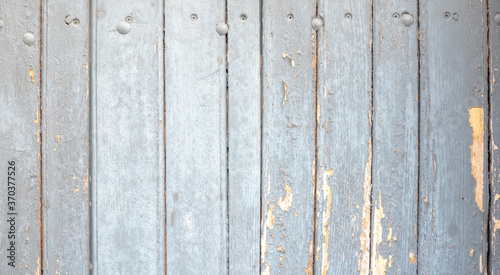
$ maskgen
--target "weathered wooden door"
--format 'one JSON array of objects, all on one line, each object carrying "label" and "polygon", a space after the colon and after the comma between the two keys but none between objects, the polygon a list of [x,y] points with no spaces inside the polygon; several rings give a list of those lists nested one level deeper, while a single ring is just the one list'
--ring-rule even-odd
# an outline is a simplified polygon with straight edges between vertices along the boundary
[{"label": "weathered wooden door", "polygon": [[476,1],[386,0],[365,1],[301,0],[176,0],[121,1],[115,0],[58,0],[24,1],[4,0],[0,5],[0,274],[405,274],[500,274],[500,152],[494,138],[500,135],[500,4],[499,0]]}]

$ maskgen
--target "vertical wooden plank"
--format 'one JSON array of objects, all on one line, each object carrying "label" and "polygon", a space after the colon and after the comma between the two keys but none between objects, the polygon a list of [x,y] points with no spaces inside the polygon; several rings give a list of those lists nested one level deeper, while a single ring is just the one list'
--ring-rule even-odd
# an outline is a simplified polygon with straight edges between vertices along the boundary
[{"label": "vertical wooden plank", "polygon": [[458,270],[465,273],[486,273],[488,196],[487,151],[488,135],[487,126],[487,52],[486,1],[436,1],[420,0],[421,43],[420,48],[421,57],[420,150],[420,194],[419,198],[418,273],[446,273],[452,270]]},{"label": "vertical wooden plank", "polygon": [[86,1],[73,1],[69,2],[48,0],[44,2],[43,19],[44,50],[42,107],[43,143],[43,192],[44,270],[50,274],[64,274],[68,273],[89,274],[89,201],[88,176],[89,150],[88,146],[89,82],[88,76],[89,6]]},{"label": "vertical wooden plank", "polygon": [[230,29],[228,36],[228,141],[229,148],[228,153],[229,182],[228,189],[229,233],[229,274],[259,274],[260,238],[261,142],[261,86],[260,53],[260,6],[259,1],[229,0],[227,10]]},{"label": "vertical wooden plank", "polygon": [[418,173],[418,91],[418,42],[417,29],[418,9],[416,0],[397,1],[391,0],[378,0],[374,2],[373,54],[374,77],[373,130],[373,192],[371,270],[374,274],[387,273],[415,274],[417,269],[416,257],[417,253]]},{"label": "vertical wooden plank", "polygon": [[372,151],[371,140],[372,61],[371,46],[371,1],[339,1],[321,0],[319,4],[319,15],[324,18],[325,25],[319,32],[318,52],[319,56],[317,98],[318,102],[317,123],[318,127],[317,142],[318,161],[317,165],[316,242],[316,253],[315,274],[365,274],[369,273],[370,233],[371,179]]},{"label": "vertical wooden plank", "polygon": [[490,113],[491,117],[490,124],[490,147],[491,164],[490,169],[491,177],[490,186],[491,190],[490,199],[490,217],[489,256],[489,260],[488,264],[489,274],[500,274],[500,181],[500,152],[498,146],[495,142],[495,138],[500,139],[500,82],[497,81],[500,79],[500,44],[497,42],[500,41],[500,0],[489,0],[489,58],[489,63],[490,105]]},{"label": "vertical wooden plank", "polygon": [[40,85],[41,7],[39,1],[32,1],[21,4],[14,1],[2,1],[0,8],[0,114],[2,121],[0,125],[0,176],[2,184],[0,194],[0,217],[2,221],[0,225],[0,270],[7,274],[40,273],[42,264],[41,253],[41,203],[40,199],[41,191],[40,164],[41,160],[40,145],[41,141],[40,124]]},{"label": "vertical wooden plank", "polygon": [[165,72],[166,94],[167,215],[167,273],[172,274],[227,274],[227,150],[226,80],[226,37],[218,34],[215,29],[218,22],[225,22],[225,0],[203,0],[193,1],[179,0],[166,2],[165,11],[165,24],[167,28],[165,40],[165,51],[166,68]]},{"label": "vertical wooden plank", "polygon": [[263,136],[262,161],[263,170],[262,179],[261,269],[264,274],[284,274],[312,272],[314,233],[313,229],[314,211],[315,147],[315,100],[316,36],[310,24],[316,13],[315,1],[300,1],[296,0],[283,2],[268,0],[263,0],[263,68],[263,102],[262,125]]},{"label": "vertical wooden plank", "polygon": [[98,1],[97,3],[97,23],[96,75],[96,91],[95,114],[96,148],[94,154],[96,177],[92,187],[96,189],[96,216],[92,225],[96,227],[97,257],[94,261],[93,271],[103,274],[122,273],[145,274],[163,273],[165,268],[164,258],[164,144],[163,133],[164,129],[163,116],[164,109],[163,76],[163,1]]}]

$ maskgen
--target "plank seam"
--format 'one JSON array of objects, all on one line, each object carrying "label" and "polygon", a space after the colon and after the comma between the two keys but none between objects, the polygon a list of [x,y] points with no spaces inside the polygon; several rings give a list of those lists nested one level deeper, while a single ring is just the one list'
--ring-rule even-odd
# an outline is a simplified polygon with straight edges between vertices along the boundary
[{"label": "plank seam", "polygon": [[[228,34],[226,31],[225,38],[225,51],[226,75],[225,73],[226,95],[225,99],[226,111],[226,174],[226,220],[226,259],[227,263],[226,264],[227,274],[230,274],[230,212],[229,203],[230,195],[229,197],[230,188],[229,165],[230,164],[229,159],[229,77],[228,50]],[[225,8],[225,12],[224,19],[226,26],[228,25],[228,0],[224,1]]]},{"label": "plank seam", "polygon": [[373,126],[373,120],[374,98],[374,58],[373,45],[374,31],[373,33],[374,25],[374,2],[375,1],[371,0],[371,6],[370,37],[371,68],[371,86],[370,105],[369,109],[370,131],[370,136],[369,141],[370,145],[369,148],[370,152],[369,153],[370,173],[370,192],[369,196],[370,200],[370,208],[369,206],[370,211],[369,215],[370,219],[369,224],[370,222],[369,241],[369,252],[368,259],[369,273],[371,270],[372,248],[373,217],[373,213],[372,209],[373,205],[373,179],[374,175],[373,162],[373,153],[374,149],[372,144],[374,135],[373,134],[374,127]]},{"label": "plank seam", "polygon": [[[318,105],[319,101],[318,96],[318,80],[319,46],[319,30],[315,32],[315,48],[313,48],[314,53],[313,56],[315,60],[314,77],[315,101],[315,107],[314,120],[315,124],[314,147],[314,172],[313,181],[315,185],[314,187],[313,194],[314,201],[313,206],[313,221],[312,256],[312,273],[315,274],[315,265],[316,249],[314,249],[316,246],[316,237],[317,217],[316,213],[317,209],[317,194],[319,186],[317,181],[318,163],[318,118]],[[319,1],[315,0],[315,17],[318,18],[318,2]]]},{"label": "plank seam", "polygon": [[416,5],[417,9],[416,13],[416,23],[417,61],[417,94],[418,98],[417,105],[417,199],[416,212],[417,210],[416,219],[416,251],[417,259],[416,270],[416,274],[418,274],[419,262],[420,259],[418,258],[419,252],[419,235],[420,199],[420,149],[421,141],[420,143],[421,135],[420,131],[421,129],[420,125],[421,119],[421,105],[420,107],[421,99],[421,55],[420,48],[421,40],[420,31],[421,33],[420,24],[420,0],[416,0]]},{"label": "plank seam", "polygon": [[486,75],[487,91],[487,105],[488,109],[487,113],[488,129],[488,139],[487,137],[488,155],[487,161],[488,169],[488,200],[487,222],[486,229],[486,257],[485,255],[486,267],[487,273],[492,273],[492,268],[490,265],[490,236],[491,212],[492,196],[491,198],[492,188],[492,176],[491,176],[493,167],[492,164],[492,148],[491,144],[492,122],[492,117],[491,94],[493,91],[490,80],[490,75],[492,67],[491,60],[490,31],[490,13],[489,0],[486,0],[486,21],[487,29],[486,27],[487,35],[487,70]]},{"label": "plank seam", "polygon": [[165,0],[161,0],[162,6],[162,30],[163,38],[162,36],[163,48],[163,73],[162,71],[163,79],[163,144],[164,170],[164,188],[163,192],[164,200],[163,202],[164,206],[164,261],[165,264],[164,269],[164,274],[167,274],[167,263],[168,265],[167,256],[167,195],[167,177],[166,166],[167,162],[166,151],[166,74],[165,70],[166,66],[166,49],[165,40],[166,34],[165,30],[166,26],[165,21],[165,9],[166,5]]},{"label": "plank seam", "polygon": [[259,80],[260,78],[260,178],[260,196],[259,200],[260,204],[259,215],[260,224],[259,229],[259,256],[258,260],[259,270],[259,274],[262,274],[262,267],[261,260],[263,256],[262,253],[262,226],[264,225],[262,211],[263,201],[262,203],[263,195],[263,190],[262,186],[263,182],[262,178],[264,165],[263,160],[263,97],[263,79],[264,75],[263,66],[263,7],[263,0],[259,0],[259,41],[260,75]]},{"label": "plank seam", "polygon": [[43,211],[43,200],[45,192],[44,193],[43,174],[43,129],[40,129],[40,125],[46,122],[43,118],[42,105],[42,93],[46,92],[46,80],[45,82],[46,74],[45,76],[46,71],[43,67],[45,63],[42,61],[46,60],[46,53],[47,47],[43,44],[47,43],[47,39],[44,38],[45,34],[43,30],[46,23],[47,17],[43,15],[47,12],[47,1],[39,0],[40,6],[40,16],[39,21],[40,25],[39,29],[40,37],[40,41],[39,46],[40,56],[39,60],[40,64],[39,70],[39,75],[41,76],[39,84],[40,86],[40,92],[38,96],[39,104],[38,102],[39,118],[38,124],[39,138],[40,138],[39,143],[40,182],[40,212],[39,216],[40,220],[40,273],[43,274],[44,267],[43,264],[44,260],[43,255],[43,251],[44,219],[45,211]]}]

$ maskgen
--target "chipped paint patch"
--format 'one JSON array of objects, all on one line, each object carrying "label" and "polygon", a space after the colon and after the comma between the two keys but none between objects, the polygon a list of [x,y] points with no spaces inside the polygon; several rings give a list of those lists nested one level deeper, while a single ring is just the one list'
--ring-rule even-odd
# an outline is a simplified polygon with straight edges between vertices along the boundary
[{"label": "chipped paint patch", "polygon": [[471,173],[476,181],[475,196],[475,200],[480,210],[484,212],[483,206],[483,202],[484,184],[483,180],[484,164],[484,119],[483,108],[479,107],[475,107],[470,109],[469,110],[469,123],[472,128],[473,132],[472,136],[473,140],[470,146],[471,154]]},{"label": "chipped paint patch", "polygon": [[75,193],[77,193],[79,191],[79,187],[75,187],[74,192]]},{"label": "chipped paint patch", "polygon": [[411,264],[415,264],[417,258],[416,257],[414,252],[410,252],[409,254],[410,262]]},{"label": "chipped paint patch", "polygon": [[278,251],[285,252],[285,250],[280,244],[277,248]]},{"label": "chipped paint patch", "polygon": [[285,93],[283,103],[282,101],[282,106],[283,108],[287,99],[288,93],[288,87],[286,82],[284,81],[282,81],[284,85],[284,89]]},{"label": "chipped paint patch", "polygon": [[272,274],[270,273],[271,265],[270,267],[269,263],[266,262],[266,267],[262,274],[264,275],[268,275]]},{"label": "chipped paint patch", "polygon": [[323,194],[323,200],[327,202],[326,207],[323,211],[322,221],[323,223],[322,230],[322,234],[324,238],[322,245],[321,273],[323,275],[327,274],[328,269],[330,264],[329,259],[329,254],[328,249],[330,230],[329,223],[329,219],[331,214],[332,194],[332,190],[328,183],[328,178],[333,175],[333,169],[323,172],[323,184],[322,188]]},{"label": "chipped paint patch", "polygon": [[34,82],[34,70],[31,68],[29,71],[29,75],[28,80],[32,82]]},{"label": "chipped paint patch", "polygon": [[358,269],[360,272],[360,274],[369,274],[369,269],[370,253],[369,249],[370,243],[370,226],[371,204],[371,181],[372,159],[372,147],[371,140],[369,140],[368,145],[368,149],[369,153],[368,160],[366,164],[365,169],[363,188],[364,192],[363,195],[362,218],[362,230],[360,238],[360,248],[361,252],[360,257],[358,263]]},{"label": "chipped paint patch", "polygon": [[308,275],[312,275],[313,273],[312,265],[313,257],[313,253],[314,249],[313,244],[313,240],[311,240],[309,244],[309,254],[308,265],[306,269],[305,267],[305,274]]},{"label": "chipped paint patch", "polygon": [[385,217],[382,204],[381,192],[380,190],[379,201],[379,207],[375,208],[373,230],[373,235],[372,258],[372,271],[376,274],[385,274],[386,271],[387,259],[383,258],[378,251],[378,247],[382,242],[383,229],[381,220]]},{"label": "chipped paint patch", "polygon": [[500,220],[496,219],[493,216],[493,221],[494,225],[493,230],[493,234],[495,237],[496,239],[496,231],[500,229]]},{"label": "chipped paint patch", "polygon": [[471,249],[470,252],[470,257],[473,257],[474,253],[474,249]]},{"label": "chipped paint patch", "polygon": [[293,199],[293,195],[291,187],[286,182],[285,191],[286,189],[286,194],[284,199],[281,197],[279,198],[278,205],[282,210],[288,212],[290,207],[291,207]]}]

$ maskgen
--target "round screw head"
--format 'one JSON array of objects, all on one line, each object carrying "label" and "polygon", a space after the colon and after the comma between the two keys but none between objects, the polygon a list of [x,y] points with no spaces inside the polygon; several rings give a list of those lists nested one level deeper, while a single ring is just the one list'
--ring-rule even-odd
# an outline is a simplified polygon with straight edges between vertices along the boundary
[{"label": "round screw head", "polygon": [[228,25],[222,22],[219,22],[216,26],[216,32],[221,36],[223,36],[227,34],[228,32]]},{"label": "round screw head", "polygon": [[127,16],[125,19],[125,20],[127,23],[131,23],[133,20],[131,16]]},{"label": "round screw head", "polygon": [[495,17],[495,22],[499,27],[500,25],[500,13],[497,13]]},{"label": "round screw head", "polygon": [[287,18],[289,21],[293,20],[294,17],[293,14],[289,14],[288,13]]},{"label": "round screw head", "polygon": [[124,35],[130,32],[131,27],[129,23],[123,21],[119,23],[116,29],[117,29],[118,32],[123,35]]},{"label": "round screw head", "polygon": [[352,18],[352,14],[348,13],[346,13],[344,17],[345,17],[346,20],[351,20]]},{"label": "round screw head", "polygon": [[247,15],[246,14],[242,14],[240,15],[240,19],[242,22],[246,22],[247,18]]},{"label": "round screw head", "polygon": [[450,13],[449,12],[445,12],[443,15],[443,16],[445,19],[449,19],[450,17]]},{"label": "round screw head", "polygon": [[413,24],[414,20],[412,15],[408,13],[404,13],[403,15],[402,13],[401,19],[402,23],[407,27],[409,27]]},{"label": "round screw head", "polygon": [[191,14],[190,16],[190,20],[192,21],[196,21],[198,18],[199,17],[195,14]]},{"label": "round screw head", "polygon": [[400,17],[399,13],[395,12],[397,13],[393,13],[392,17],[395,19],[398,19]]},{"label": "round screw head", "polygon": [[72,19],[74,20],[72,21],[74,26],[80,25],[79,24],[80,22],[78,18],[74,18],[76,19]]},{"label": "round screw head", "polygon": [[319,18],[314,18],[311,23],[312,27],[315,31],[319,31],[322,28],[323,24],[323,20]]},{"label": "round screw head", "polygon": [[35,38],[33,34],[31,33],[25,33],[23,36],[23,41],[26,45],[31,46],[35,43]]}]

